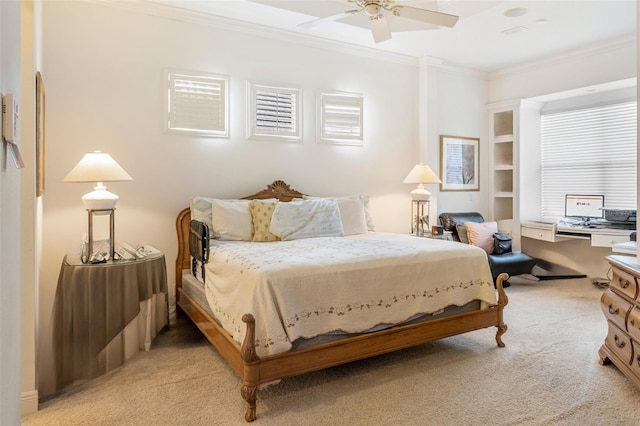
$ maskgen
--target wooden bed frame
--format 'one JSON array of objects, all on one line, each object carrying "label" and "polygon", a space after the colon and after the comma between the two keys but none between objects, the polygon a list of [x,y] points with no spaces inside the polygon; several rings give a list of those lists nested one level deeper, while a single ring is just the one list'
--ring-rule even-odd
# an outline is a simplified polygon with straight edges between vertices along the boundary
[{"label": "wooden bed frame", "polygon": [[[242,380],[241,394],[248,404],[244,419],[248,422],[256,420],[256,398],[259,385],[280,379],[294,376],[410,347],[439,339],[493,326],[497,327],[496,342],[499,347],[504,347],[501,337],[507,330],[507,326],[503,321],[503,310],[509,301],[501,283],[509,278],[507,274],[500,274],[496,284],[498,299],[497,304],[486,309],[469,312],[409,325],[400,326],[266,357],[258,357],[255,348],[255,319],[251,313],[246,313],[242,319],[248,329],[242,345],[238,344],[210,315],[182,290],[182,272],[191,269],[191,258],[189,250],[189,233],[190,209],[186,208],[179,213],[176,223],[178,238],[178,253],[176,261],[176,296],[178,305],[216,348]],[[303,195],[282,181],[274,181],[266,189],[243,199],[263,199],[276,198],[284,202]]]}]

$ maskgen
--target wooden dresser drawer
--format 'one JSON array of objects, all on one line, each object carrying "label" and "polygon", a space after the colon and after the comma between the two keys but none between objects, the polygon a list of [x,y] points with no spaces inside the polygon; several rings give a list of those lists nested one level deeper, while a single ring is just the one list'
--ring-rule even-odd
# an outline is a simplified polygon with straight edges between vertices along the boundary
[{"label": "wooden dresser drawer", "polygon": [[640,377],[640,345],[637,341],[632,341],[633,349],[633,358],[631,364],[631,369],[635,374],[636,375]]},{"label": "wooden dresser drawer", "polygon": [[636,306],[630,311],[627,321],[627,331],[630,336],[634,339],[640,342],[640,307]]},{"label": "wooden dresser drawer", "polygon": [[619,293],[625,294],[627,296],[631,299],[636,299],[638,291],[638,286],[636,280],[632,275],[614,267],[612,269],[613,273],[613,277],[610,283],[610,288]]},{"label": "wooden dresser drawer", "polygon": [[606,290],[601,297],[601,308],[607,320],[613,323],[623,330],[626,330],[626,322],[627,314],[631,307],[631,304],[620,296],[610,290]]},{"label": "wooden dresser drawer", "polygon": [[631,363],[633,354],[632,343],[629,337],[624,332],[611,322],[608,322],[608,333],[605,339],[605,345],[609,348],[624,362],[628,365]]}]

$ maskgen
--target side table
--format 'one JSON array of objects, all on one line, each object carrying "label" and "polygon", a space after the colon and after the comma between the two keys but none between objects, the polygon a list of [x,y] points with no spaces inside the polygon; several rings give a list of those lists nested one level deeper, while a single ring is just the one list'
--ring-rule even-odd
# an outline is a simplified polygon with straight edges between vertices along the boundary
[{"label": "side table", "polygon": [[165,258],[161,252],[157,251],[141,259],[133,260],[117,260],[99,264],[81,263],[79,255],[67,255],[62,262],[53,309],[54,350],[56,374],[56,390],[60,390],[77,381],[91,380],[119,366],[140,350],[149,350],[152,340],[168,323],[167,280]]}]

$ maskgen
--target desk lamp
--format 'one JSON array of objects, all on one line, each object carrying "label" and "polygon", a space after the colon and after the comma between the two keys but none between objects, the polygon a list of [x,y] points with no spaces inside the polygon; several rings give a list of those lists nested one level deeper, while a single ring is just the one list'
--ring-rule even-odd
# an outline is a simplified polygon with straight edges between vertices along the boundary
[{"label": "desk lamp", "polygon": [[123,181],[132,181],[132,178],[109,154],[98,151],[94,151],[86,154],[67,175],[62,181],[66,183],[74,183],[97,182],[97,184],[92,192],[85,194],[82,198],[83,203],[89,215],[89,243],[87,257],[89,260],[93,256],[92,249],[93,240],[92,235],[92,214],[110,214],[110,251],[111,259],[114,259],[113,216],[115,206],[119,198],[116,194],[108,192],[102,182]]}]

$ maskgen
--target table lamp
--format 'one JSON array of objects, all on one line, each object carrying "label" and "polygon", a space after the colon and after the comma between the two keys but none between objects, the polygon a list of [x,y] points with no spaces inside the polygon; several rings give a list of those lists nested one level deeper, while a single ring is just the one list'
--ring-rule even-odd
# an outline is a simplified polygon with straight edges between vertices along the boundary
[{"label": "table lamp", "polygon": [[108,154],[97,151],[86,154],[67,175],[62,181],[66,183],[98,182],[93,191],[86,194],[81,198],[88,213],[88,248],[86,261],[94,262],[93,255],[93,227],[92,220],[93,214],[110,214],[110,254],[112,261],[115,255],[114,244],[114,210],[119,197],[107,190],[102,182],[123,181],[133,181],[132,177]]},{"label": "table lamp", "polygon": [[94,151],[86,154],[67,175],[62,181],[66,183],[74,183],[97,182],[97,185],[92,192],[86,194],[81,198],[87,210],[109,210],[114,208],[119,198],[116,194],[108,192],[102,182],[123,181],[132,181],[132,178],[109,154],[98,151]]},{"label": "table lamp", "polygon": [[419,200],[426,201],[430,199],[431,193],[425,188],[424,184],[435,183],[441,183],[441,181],[428,165],[421,163],[415,165],[403,181],[403,183],[416,183],[418,184],[417,188],[410,192],[413,200]]}]

